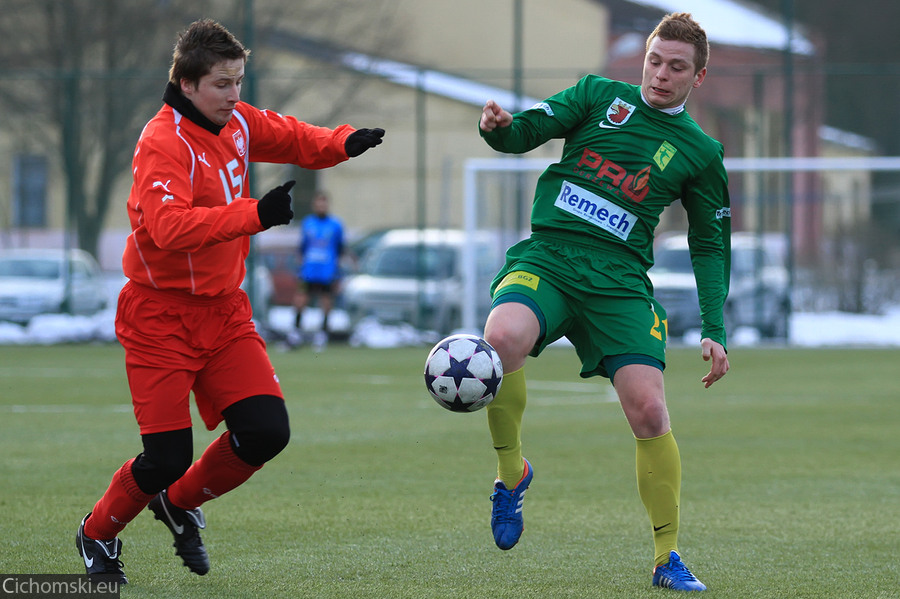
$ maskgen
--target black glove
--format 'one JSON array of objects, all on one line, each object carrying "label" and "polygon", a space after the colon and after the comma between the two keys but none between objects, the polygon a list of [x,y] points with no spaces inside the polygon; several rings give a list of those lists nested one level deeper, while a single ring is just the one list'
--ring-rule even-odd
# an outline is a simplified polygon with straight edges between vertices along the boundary
[{"label": "black glove", "polygon": [[288,224],[294,216],[291,206],[291,197],[289,192],[296,182],[292,180],[280,186],[274,188],[268,192],[258,201],[257,208],[259,219],[262,226],[267,229],[273,226],[278,225]]},{"label": "black glove", "polygon": [[358,156],[368,149],[380,144],[385,133],[384,129],[379,128],[371,129],[364,128],[355,131],[349,135],[345,142],[345,149],[349,157],[354,157]]}]

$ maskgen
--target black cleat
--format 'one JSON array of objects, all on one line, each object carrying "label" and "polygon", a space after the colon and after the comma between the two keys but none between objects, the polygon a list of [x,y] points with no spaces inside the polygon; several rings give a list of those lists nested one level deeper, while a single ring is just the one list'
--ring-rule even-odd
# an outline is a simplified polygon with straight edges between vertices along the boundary
[{"label": "black cleat", "polygon": [[201,509],[197,508],[190,510],[181,509],[173,505],[168,498],[165,489],[149,501],[148,508],[154,513],[155,519],[162,521],[172,533],[175,541],[173,545],[176,549],[176,555],[181,557],[185,566],[198,575],[205,575],[210,569],[209,558],[199,533],[199,529],[204,529],[206,525],[205,518]]},{"label": "black cleat", "polygon": [[114,583],[121,585],[127,584],[128,581],[122,569],[123,565],[119,559],[123,543],[117,538],[109,540],[96,540],[89,537],[84,533],[84,525],[90,514],[83,518],[77,530],[75,544],[84,562],[86,573],[92,584],[101,582]]}]

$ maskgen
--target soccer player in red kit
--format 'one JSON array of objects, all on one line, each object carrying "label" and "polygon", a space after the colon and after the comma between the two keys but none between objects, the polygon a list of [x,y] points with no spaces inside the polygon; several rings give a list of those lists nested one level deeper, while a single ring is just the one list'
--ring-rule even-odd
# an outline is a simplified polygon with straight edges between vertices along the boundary
[{"label": "soccer player in red kit", "polygon": [[[198,531],[206,525],[200,505],[239,486],[284,448],[290,439],[288,417],[278,380],[251,318],[249,299],[239,287],[244,277],[250,236],[292,220],[290,182],[273,189],[258,200],[248,197],[248,167],[251,162],[289,163],[312,169],[331,167],[381,143],[385,131],[341,126],[331,131],[239,101],[248,50],[217,22],[205,19],[192,24],[177,39],[162,108],[143,129],[133,157],[133,184],[127,205],[132,228],[123,257],[124,272],[129,280],[119,296],[115,332],[125,351],[126,372],[144,450],[114,473],[109,488],[79,525],[75,541],[90,580],[125,583],[118,533],[146,507],[172,531],[176,553],[190,570],[203,576],[209,569],[209,558]],[[189,399],[191,391],[206,427],[213,431],[224,419],[227,429],[193,464]]]}]

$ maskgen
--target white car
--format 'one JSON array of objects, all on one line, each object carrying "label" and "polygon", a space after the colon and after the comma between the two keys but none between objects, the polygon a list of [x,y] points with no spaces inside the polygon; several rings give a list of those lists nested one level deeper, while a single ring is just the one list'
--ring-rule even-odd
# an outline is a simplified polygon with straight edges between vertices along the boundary
[{"label": "white car", "polygon": [[[366,254],[358,274],[348,278],[343,291],[343,302],[353,324],[366,317],[372,317],[383,323],[408,323],[420,329],[448,333],[461,326],[464,310],[473,310],[477,322],[483,324],[490,307],[490,282],[503,262],[503,253],[498,240],[488,234],[473,236],[461,230],[417,229],[396,229],[386,232]],[[468,284],[465,276],[467,257],[471,259]],[[472,290],[468,297],[466,289]]]},{"label": "white car", "polygon": [[0,250],[0,319],[26,325],[34,316],[47,313],[66,313],[84,315],[91,315],[106,308],[109,296],[104,278],[97,262],[89,253],[79,249],[68,250],[56,249],[27,249]]},{"label": "white car", "polygon": [[[725,325],[729,334],[741,326],[755,327],[764,337],[786,338],[788,331],[788,319],[790,311],[788,271],[786,265],[786,241],[783,235],[771,234],[758,235],[738,231],[731,236],[731,276],[729,293],[724,310]],[[654,295],[667,311],[669,336],[682,336],[687,330],[700,328],[700,314],[696,286],[685,233],[662,236],[657,242],[654,249],[655,264],[648,273],[654,288]]]}]

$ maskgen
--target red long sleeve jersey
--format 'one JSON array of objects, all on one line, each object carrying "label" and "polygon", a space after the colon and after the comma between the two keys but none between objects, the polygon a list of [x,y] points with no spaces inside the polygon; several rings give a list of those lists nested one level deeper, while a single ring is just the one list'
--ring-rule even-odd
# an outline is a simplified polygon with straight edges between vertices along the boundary
[{"label": "red long sleeve jersey", "polygon": [[128,212],[132,228],[123,257],[123,273],[134,282],[162,290],[174,290],[202,296],[215,296],[232,292],[240,286],[245,274],[244,262],[249,250],[249,236],[263,230],[257,214],[257,200],[247,197],[249,162],[291,163],[305,168],[316,169],[330,167],[348,159],[343,142],[355,130],[347,124],[334,130],[315,126],[241,102],[237,104],[232,118],[217,135],[192,121],[168,105],[164,105],[145,127],[137,144],[133,159],[133,184],[128,201]]}]

